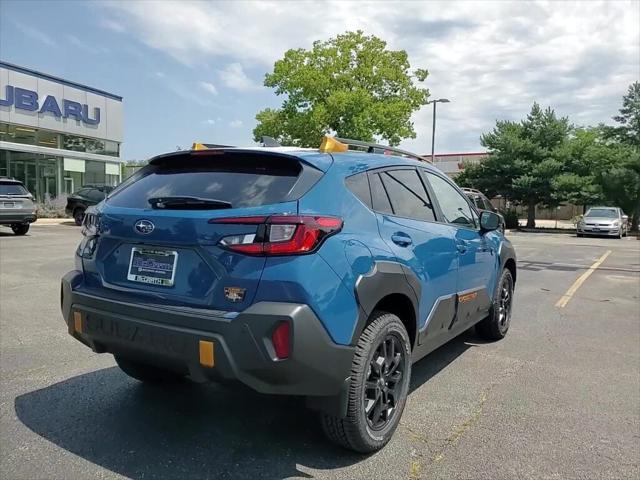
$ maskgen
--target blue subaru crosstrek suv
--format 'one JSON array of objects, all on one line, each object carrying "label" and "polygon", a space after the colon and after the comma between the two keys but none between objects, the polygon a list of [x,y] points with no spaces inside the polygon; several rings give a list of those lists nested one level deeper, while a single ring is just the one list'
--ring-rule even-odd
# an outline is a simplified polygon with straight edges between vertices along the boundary
[{"label": "blue subaru crosstrek suv", "polygon": [[320,412],[322,426],[328,437],[340,445],[364,453],[383,447],[395,431],[407,400],[412,363],[473,326],[487,339],[501,339],[509,329],[517,263],[512,245],[499,230],[499,216],[486,210],[479,213],[460,189],[436,168],[394,149],[372,145],[365,151],[352,151],[346,142],[327,137],[319,150],[289,148],[229,148],[194,144],[194,149],[158,156],[109,194],[107,198],[87,213],[73,271],[62,278],[61,305],[69,334],[98,353],[110,352],[124,373],[144,382],[169,383],[187,376],[196,381],[238,381],[261,393],[305,396],[309,407]]}]

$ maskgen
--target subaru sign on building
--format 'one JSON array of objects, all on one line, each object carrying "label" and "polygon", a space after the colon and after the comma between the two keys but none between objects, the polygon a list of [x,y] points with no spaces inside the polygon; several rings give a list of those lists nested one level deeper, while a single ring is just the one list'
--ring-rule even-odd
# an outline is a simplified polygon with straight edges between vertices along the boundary
[{"label": "subaru sign on building", "polygon": [[120,147],[123,138],[123,120],[122,97],[84,85],[4,62],[0,62],[0,175],[20,179],[40,202],[71,193],[86,185],[114,185],[121,180]]}]

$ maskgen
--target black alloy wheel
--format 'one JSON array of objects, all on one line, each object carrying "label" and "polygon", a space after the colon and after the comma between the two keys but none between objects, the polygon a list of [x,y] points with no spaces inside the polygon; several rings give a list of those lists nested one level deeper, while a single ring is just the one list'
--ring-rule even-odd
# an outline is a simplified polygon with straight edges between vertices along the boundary
[{"label": "black alloy wheel", "polygon": [[369,426],[374,430],[381,430],[391,421],[396,411],[396,407],[403,385],[404,350],[401,345],[400,340],[395,334],[389,333],[377,347],[369,363],[363,397],[363,409]]}]

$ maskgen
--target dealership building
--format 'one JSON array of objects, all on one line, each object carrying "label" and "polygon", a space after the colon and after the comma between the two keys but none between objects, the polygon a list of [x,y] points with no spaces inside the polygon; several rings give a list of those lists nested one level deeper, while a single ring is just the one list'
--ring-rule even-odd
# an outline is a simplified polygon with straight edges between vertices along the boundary
[{"label": "dealership building", "polygon": [[98,89],[4,62],[0,62],[0,177],[12,177],[23,182],[29,191],[40,201],[71,193],[84,185],[115,185],[122,179],[120,149],[123,136],[123,114],[122,97]]}]

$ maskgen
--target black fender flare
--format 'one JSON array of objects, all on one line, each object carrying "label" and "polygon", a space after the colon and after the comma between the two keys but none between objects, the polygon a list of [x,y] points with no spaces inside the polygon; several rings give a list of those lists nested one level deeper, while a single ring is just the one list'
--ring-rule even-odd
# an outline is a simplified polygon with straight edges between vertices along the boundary
[{"label": "black fender flare", "polygon": [[514,288],[515,288],[517,273],[517,259],[515,250],[511,242],[507,241],[501,241],[498,251],[498,255],[500,268],[498,274],[499,276],[509,260],[513,260],[514,268],[513,274]]},{"label": "black fender flare", "polygon": [[421,294],[421,283],[412,271],[401,264],[393,261],[376,261],[369,272],[358,277],[355,284],[354,291],[358,306],[358,316],[352,338],[351,345],[355,345],[365,327],[369,317],[380,300],[391,294],[401,294],[410,299],[415,315],[416,329],[417,331],[417,318],[419,310],[419,301]]}]

